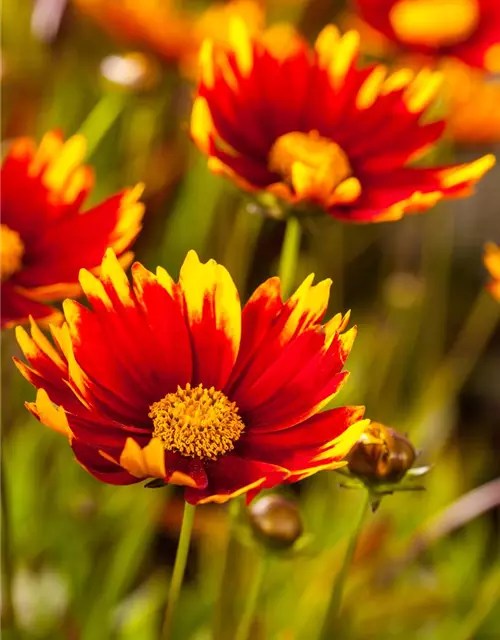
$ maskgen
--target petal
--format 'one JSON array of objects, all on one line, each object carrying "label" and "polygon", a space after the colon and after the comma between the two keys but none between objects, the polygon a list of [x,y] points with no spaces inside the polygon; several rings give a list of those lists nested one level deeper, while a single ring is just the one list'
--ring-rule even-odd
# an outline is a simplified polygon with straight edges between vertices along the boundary
[{"label": "petal", "polygon": [[207,387],[223,388],[232,370],[239,348],[241,332],[241,310],[238,292],[227,270],[212,260],[202,265],[195,252],[190,250],[180,270],[179,282],[185,302],[185,311],[190,330],[193,352],[193,384],[203,383]]},{"label": "petal", "polygon": [[1,328],[9,328],[17,324],[26,324],[30,317],[47,323],[51,322],[58,323],[63,316],[54,308],[37,301],[33,300],[28,297],[29,293],[20,288],[14,287],[9,281],[1,284]]},{"label": "petal", "polygon": [[220,504],[254,489],[263,488],[270,488],[282,482],[287,478],[288,474],[285,470],[273,465],[243,458],[230,454],[220,458],[206,467],[209,480],[207,488],[203,490],[196,490],[188,487],[185,492],[185,500],[191,504],[204,504],[212,502]]},{"label": "petal", "polygon": [[112,460],[112,456],[107,455],[103,452],[98,450],[75,438],[72,440],[71,445],[76,459],[83,468],[89,473],[102,482],[114,485],[129,485],[139,482],[140,480],[122,468]]}]

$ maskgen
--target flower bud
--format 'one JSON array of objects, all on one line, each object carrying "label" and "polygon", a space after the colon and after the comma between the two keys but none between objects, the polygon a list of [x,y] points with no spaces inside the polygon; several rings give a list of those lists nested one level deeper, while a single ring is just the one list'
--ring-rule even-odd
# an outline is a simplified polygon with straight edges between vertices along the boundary
[{"label": "flower bud", "polygon": [[278,495],[267,495],[255,501],[249,506],[248,511],[251,526],[256,536],[268,547],[282,550],[290,547],[296,542],[303,532],[303,527],[299,511],[295,503]]},{"label": "flower bud", "polygon": [[415,450],[408,439],[396,431],[377,422],[372,422],[363,433],[358,441],[353,447],[347,457],[349,471],[369,485],[380,484],[391,484],[400,482],[414,463],[416,456]]}]

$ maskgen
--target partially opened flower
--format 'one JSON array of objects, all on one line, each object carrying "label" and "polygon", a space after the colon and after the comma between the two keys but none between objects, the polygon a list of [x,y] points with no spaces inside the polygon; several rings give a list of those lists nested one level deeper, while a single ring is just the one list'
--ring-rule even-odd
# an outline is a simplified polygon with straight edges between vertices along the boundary
[{"label": "partially opened flower", "polygon": [[341,37],[333,26],[326,27],[319,36],[312,52],[301,38],[282,27],[270,30],[258,38],[251,39],[243,23],[234,20],[231,49],[217,47],[206,41],[201,52],[201,79],[193,108],[191,130],[194,141],[209,157],[209,167],[215,172],[227,175],[247,191],[269,191],[295,207],[302,204],[319,206],[329,214],[345,221],[369,222],[398,219],[406,213],[426,210],[443,197],[460,197],[471,193],[471,187],[495,162],[490,154],[472,163],[430,168],[406,166],[434,144],[444,130],[444,122],[422,123],[422,116],[439,88],[441,76],[424,69],[418,73],[404,69],[389,75],[381,65],[358,69],[356,65],[360,37],[354,31]]},{"label": "partially opened flower", "polygon": [[486,267],[490,274],[492,279],[488,285],[489,290],[494,298],[500,302],[500,247],[493,243],[487,243],[485,248],[484,261]]},{"label": "partially opened flower", "polygon": [[30,316],[36,319],[54,320],[55,310],[45,303],[80,294],[78,275],[80,268],[98,269],[106,248],[112,247],[125,263],[129,263],[132,258],[131,253],[125,253],[139,232],[144,211],[143,205],[136,201],[143,191],[141,186],[114,195],[100,204],[82,213],[83,204],[93,185],[93,175],[90,167],[80,166],[85,153],[85,140],[77,135],[64,142],[59,132],[46,133],[38,148],[31,139],[18,139],[11,147],[2,165],[1,214],[1,328],[27,322]]},{"label": "partially opened flower", "polygon": [[356,0],[356,4],[362,17],[373,27],[404,49],[415,51],[434,57],[449,56],[457,57],[469,65],[495,72],[500,71],[500,3],[496,0]]},{"label": "partially opened flower", "polygon": [[21,372],[39,390],[35,402],[26,405],[43,424],[67,435],[79,463],[98,479],[111,484],[130,484],[149,478],[184,486],[186,500],[191,503],[223,502],[234,496],[291,481],[325,468],[337,468],[365,425],[362,407],[342,407],[318,413],[332,398],[348,376],[342,369],[354,339],[355,329],[344,332],[348,318],[337,315],[325,324],[321,324],[328,302],[330,282],[325,280],[313,287],[311,275],[284,304],[280,298],[280,280],[273,277],[259,286],[241,311],[237,290],[227,270],[212,260],[202,265],[194,252],[188,253],[176,284],[162,267],[154,275],[137,262],[132,268],[133,287],[110,249],[103,260],[100,279],[83,269],[80,280],[92,310],[68,299],[63,305],[66,321],[61,328],[51,327],[55,347],[32,322],[31,337],[20,326],[17,330],[18,341],[30,365],[16,362]]}]

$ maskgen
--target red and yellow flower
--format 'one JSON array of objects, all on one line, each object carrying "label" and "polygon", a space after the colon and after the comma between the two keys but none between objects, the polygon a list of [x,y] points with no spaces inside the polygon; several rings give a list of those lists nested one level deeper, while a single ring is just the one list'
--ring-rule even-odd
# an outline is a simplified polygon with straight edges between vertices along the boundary
[{"label": "red and yellow flower", "polygon": [[492,72],[500,71],[500,3],[496,0],[356,0],[357,7],[362,17],[373,27],[404,49],[415,51],[434,57],[449,56],[459,58],[468,65],[482,68]]},{"label": "red and yellow flower", "polygon": [[36,401],[26,406],[45,425],[68,436],[78,462],[97,479],[112,484],[132,484],[151,477],[185,487],[185,498],[189,503],[223,502],[235,496],[295,480],[325,468],[337,468],[365,426],[362,407],[341,407],[318,413],[332,398],[349,375],[342,370],[355,336],[355,328],[345,332],[348,318],[338,315],[322,325],[328,301],[330,280],[312,286],[313,276],[308,277],[286,303],[281,300],[279,278],[271,278],[258,287],[242,310],[235,286],[227,270],[212,260],[203,265],[193,251],[185,259],[177,284],[162,267],[154,275],[137,262],[132,268],[132,287],[112,250],[107,250],[99,278],[83,269],[79,278],[92,309],[71,300],[64,301],[65,324],[51,328],[54,346],[32,321],[31,336],[21,327],[17,328],[18,341],[30,366],[17,360],[19,370],[38,390]]},{"label": "red and yellow flower", "polygon": [[18,139],[11,147],[2,165],[1,174],[2,183],[1,198],[1,328],[27,322],[29,317],[54,321],[57,312],[45,303],[80,294],[78,275],[80,268],[97,269],[107,247],[112,247],[124,263],[129,263],[133,256],[127,250],[139,232],[144,211],[143,205],[137,201],[142,191],[141,186],[117,194],[83,213],[82,206],[93,185],[93,174],[89,167],[80,165],[85,153],[85,140],[77,135],[64,142],[60,133],[50,132],[45,135],[37,149],[31,139]]},{"label": "red and yellow flower", "polygon": [[487,243],[485,248],[484,261],[486,267],[492,278],[488,285],[488,288],[494,298],[500,302],[500,247],[493,243]]},{"label": "red and yellow flower", "polygon": [[295,206],[305,202],[320,206],[329,214],[344,221],[371,222],[397,219],[410,212],[426,210],[444,197],[461,197],[470,194],[473,186],[495,162],[490,154],[471,163],[441,167],[415,168],[406,166],[433,145],[443,132],[445,122],[422,123],[421,118],[440,86],[441,75],[425,69],[417,73],[404,69],[389,75],[383,66],[356,67],[360,37],[353,30],[341,37],[335,27],[329,25],[320,33],[312,52],[300,37],[282,27],[271,29],[257,38],[251,38],[242,21],[233,20],[231,48],[221,48],[206,40],[200,55],[201,78],[193,108],[191,130],[194,141],[209,157],[209,168],[230,177],[243,188],[252,191],[266,190]]}]

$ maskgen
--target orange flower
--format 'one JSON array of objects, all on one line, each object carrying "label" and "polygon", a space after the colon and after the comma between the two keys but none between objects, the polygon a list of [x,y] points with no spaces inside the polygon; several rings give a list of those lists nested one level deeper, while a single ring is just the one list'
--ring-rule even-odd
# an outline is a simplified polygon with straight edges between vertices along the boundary
[{"label": "orange flower", "polygon": [[487,243],[485,247],[484,261],[485,265],[493,280],[487,285],[493,297],[500,302],[500,247],[493,243]]},{"label": "orange flower", "polygon": [[261,27],[264,20],[264,12],[259,3],[252,0],[236,0],[226,3],[215,3],[202,13],[188,12],[180,8],[180,2],[169,0],[143,0],[139,3],[135,0],[74,0],[80,10],[88,15],[110,34],[132,44],[142,44],[167,61],[180,61],[184,71],[191,75],[199,47],[205,37],[210,37],[219,42],[226,42],[229,21],[233,15],[238,15],[252,28]]},{"label": "orange flower", "polygon": [[490,77],[480,70],[474,69],[456,61],[444,60],[440,64],[440,68],[444,75],[444,89],[447,111],[446,119],[447,123],[447,132],[456,142],[466,144],[492,144],[500,142],[500,82],[495,76]]},{"label": "orange flower", "polygon": [[80,268],[97,269],[107,247],[113,247],[125,263],[131,260],[131,253],[125,253],[139,232],[144,211],[143,204],[136,202],[142,191],[141,186],[117,194],[82,214],[82,206],[93,185],[93,175],[90,167],[80,166],[85,153],[85,140],[77,135],[64,142],[59,132],[46,133],[38,149],[30,139],[19,139],[13,144],[2,165],[1,174],[2,183],[1,200],[2,219],[1,230],[1,328],[27,322],[29,317],[54,321],[55,310],[44,303],[79,294],[78,273]]},{"label": "orange flower", "polygon": [[247,190],[267,190],[295,206],[304,202],[319,205],[331,215],[345,221],[369,222],[398,219],[408,212],[426,210],[443,197],[460,197],[470,194],[472,185],[495,163],[491,154],[469,164],[427,168],[408,168],[407,164],[430,147],[441,136],[445,122],[421,123],[421,117],[440,86],[441,76],[424,69],[416,75],[406,68],[388,76],[384,67],[376,66],[360,69],[356,68],[359,40],[357,32],[349,32],[341,38],[334,26],[327,26],[319,35],[313,53],[299,37],[283,30],[271,29],[258,39],[251,39],[242,22],[234,20],[231,51],[216,47],[207,41],[201,50],[201,79],[193,109],[191,127],[192,137],[200,148],[209,155],[209,166],[214,172],[225,174]]},{"label": "orange flower", "polygon": [[271,278],[256,289],[242,311],[235,286],[227,270],[212,260],[202,265],[193,251],[188,254],[180,271],[179,283],[175,283],[165,270],[159,267],[155,275],[136,262],[132,268],[132,287],[111,249],[103,260],[100,279],[83,269],[79,278],[92,310],[68,299],[64,304],[65,322],[61,328],[51,327],[55,347],[32,322],[31,338],[20,326],[17,330],[18,341],[30,365],[17,361],[18,369],[39,390],[35,402],[26,406],[45,425],[68,436],[78,462],[99,480],[112,484],[131,484],[150,478],[184,486],[186,500],[191,503],[221,502],[250,491],[250,496],[284,481],[291,482],[322,469],[338,467],[366,425],[362,407],[343,407],[317,413],[330,401],[348,376],[342,369],[355,337],[355,328],[344,333],[348,319],[339,314],[325,324],[320,324],[328,304],[330,280],[313,286],[311,275],[284,304],[281,299],[279,278]]},{"label": "orange flower", "polygon": [[355,0],[362,17],[372,26],[401,47],[436,57],[447,56],[457,57],[469,65],[495,72],[500,71],[500,2],[496,0]]}]

